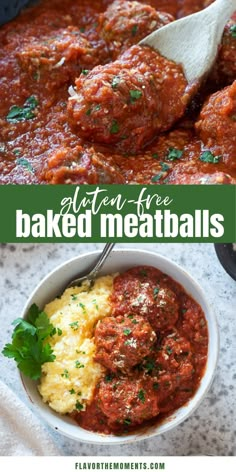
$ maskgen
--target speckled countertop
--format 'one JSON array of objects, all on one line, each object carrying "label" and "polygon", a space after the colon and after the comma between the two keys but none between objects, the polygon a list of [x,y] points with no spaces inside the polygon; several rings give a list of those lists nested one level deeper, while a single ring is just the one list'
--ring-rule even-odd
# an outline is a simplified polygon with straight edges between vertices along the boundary
[{"label": "speckled countertop", "polygon": [[[49,428],[50,433],[64,455],[85,456],[89,455],[102,456],[134,456],[138,455],[149,456],[175,455],[179,456],[190,455],[236,455],[236,284],[224,271],[216,257],[213,245],[205,244],[131,244],[128,246],[153,250],[167,256],[187,270],[201,285],[208,294],[209,301],[213,306],[217,315],[220,328],[221,347],[217,373],[213,384],[207,396],[195,413],[187,420],[175,429],[161,436],[131,445],[123,446],[100,446],[78,443],[55,433]],[[29,244],[5,245],[1,244],[0,249],[0,317],[1,329],[0,350],[5,343],[9,342],[12,329],[11,322],[18,317],[28,296],[41,279],[50,271],[60,263],[80,253],[103,247],[98,244],[53,244],[37,245]],[[4,382],[16,392],[20,398],[30,406],[19,383],[14,362],[1,357],[1,363],[0,376]],[[118,247],[127,247],[127,245],[118,245]]]}]

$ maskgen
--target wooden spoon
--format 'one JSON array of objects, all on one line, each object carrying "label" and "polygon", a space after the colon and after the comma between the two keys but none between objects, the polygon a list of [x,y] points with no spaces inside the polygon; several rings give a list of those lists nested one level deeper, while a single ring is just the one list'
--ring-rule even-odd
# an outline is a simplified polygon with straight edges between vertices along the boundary
[{"label": "wooden spoon", "polygon": [[189,84],[200,82],[203,77],[210,71],[215,61],[225,25],[236,9],[236,0],[216,0],[209,7],[199,12],[173,22],[150,34],[140,42],[141,45],[150,46],[163,56],[174,62],[182,65],[187,80]]}]

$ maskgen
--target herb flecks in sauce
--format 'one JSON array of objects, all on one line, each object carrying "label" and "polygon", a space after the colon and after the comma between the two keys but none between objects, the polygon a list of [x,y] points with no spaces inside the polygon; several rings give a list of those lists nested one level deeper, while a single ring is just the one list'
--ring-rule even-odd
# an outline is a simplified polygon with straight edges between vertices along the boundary
[{"label": "herb flecks in sauce", "polygon": [[22,107],[15,105],[13,105],[10,109],[6,118],[8,122],[15,123],[23,121],[30,120],[36,117],[36,115],[34,111],[38,105],[38,101],[35,96],[32,96],[27,99]]}]

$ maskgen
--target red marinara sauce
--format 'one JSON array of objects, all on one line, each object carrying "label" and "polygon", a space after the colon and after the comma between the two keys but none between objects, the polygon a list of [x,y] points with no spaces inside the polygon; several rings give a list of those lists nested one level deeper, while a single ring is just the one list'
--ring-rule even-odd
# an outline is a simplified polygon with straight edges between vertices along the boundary
[{"label": "red marinara sauce", "polygon": [[140,266],[131,269],[115,277],[111,299],[112,315],[101,320],[95,328],[95,341],[96,349],[95,360],[104,367],[104,374],[95,390],[93,399],[84,412],[75,412],[71,415],[82,428],[106,434],[123,434],[151,424],[157,424],[191,399],[199,386],[206,366],[208,347],[208,331],[206,319],[200,306],[189,296],[181,285],[154,267]]},{"label": "red marinara sauce", "polygon": [[[25,9],[14,21],[0,27],[0,184],[71,184],[123,183],[156,184],[193,184],[235,183],[236,174],[235,161],[236,152],[235,135],[235,87],[231,86],[236,77],[236,25],[234,16],[226,26],[216,63],[205,84],[191,103],[183,116],[184,108],[177,104],[178,88],[169,87],[168,97],[164,90],[157,108],[146,106],[153,94],[149,80],[150,96],[145,96],[133,77],[129,78],[126,89],[115,77],[111,77],[111,97],[119,113],[119,98],[126,107],[124,115],[120,114],[120,124],[115,117],[109,128],[110,134],[107,139],[106,114],[114,111],[110,105],[107,110],[99,109],[100,103],[93,102],[91,107],[85,108],[80,120],[81,127],[89,125],[102,138],[97,142],[91,132],[87,133],[75,126],[67,108],[69,96],[68,88],[85,82],[94,68],[105,67],[105,71],[114,70],[113,61],[120,61],[120,56],[127,58],[128,50],[134,51],[138,42],[152,31],[176,19],[200,10],[209,5],[212,0],[144,0],[136,1],[114,0],[41,0],[36,6]],[[133,109],[140,121],[135,138],[131,135],[129,117]],[[167,99],[172,107],[178,106],[175,117],[180,119],[174,123],[166,103]],[[157,124],[162,111],[167,111],[167,126]],[[222,115],[215,93],[220,93],[220,99],[226,112]],[[212,135],[211,122],[215,125],[219,133]],[[121,146],[113,146],[117,137],[122,138]],[[227,148],[221,136],[227,131]],[[227,102],[229,96],[231,101],[229,115]],[[102,130],[96,120],[101,121]]]}]

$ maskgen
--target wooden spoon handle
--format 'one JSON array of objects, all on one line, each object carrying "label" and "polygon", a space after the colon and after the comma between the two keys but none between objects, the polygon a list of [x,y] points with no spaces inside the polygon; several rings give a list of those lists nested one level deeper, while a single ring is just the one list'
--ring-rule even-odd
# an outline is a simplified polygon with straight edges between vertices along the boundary
[{"label": "wooden spoon handle", "polygon": [[210,5],[206,11],[208,15],[209,21],[212,19],[217,23],[217,35],[219,40],[219,42],[226,23],[232,15],[236,10],[236,0],[215,0],[215,2],[211,5]]}]

